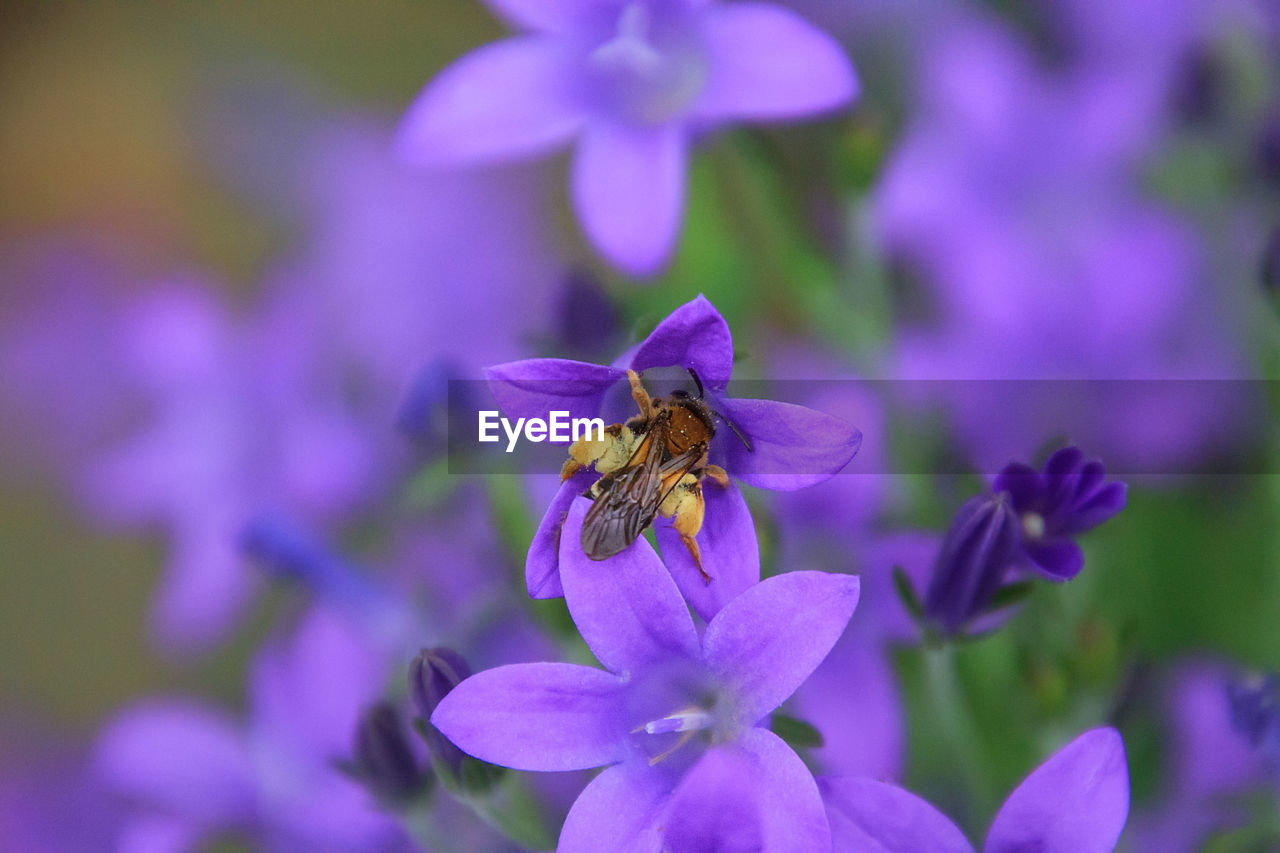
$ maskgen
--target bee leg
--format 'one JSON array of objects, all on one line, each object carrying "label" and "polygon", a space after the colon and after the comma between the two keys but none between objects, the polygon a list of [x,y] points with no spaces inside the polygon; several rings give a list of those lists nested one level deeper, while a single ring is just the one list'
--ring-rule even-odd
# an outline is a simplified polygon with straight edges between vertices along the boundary
[{"label": "bee leg", "polygon": [[625,466],[632,452],[634,437],[629,428],[621,424],[615,424],[606,428],[603,440],[586,435],[571,444],[569,448],[569,458],[562,467],[561,474],[562,482],[583,469],[594,465],[598,473],[604,474]]},{"label": "bee leg", "polygon": [[729,477],[723,468],[717,465],[706,465],[703,470],[704,474],[712,479],[716,484],[722,488],[727,488],[729,484]]},{"label": "bee leg", "polygon": [[688,550],[705,583],[709,584],[713,579],[702,566],[700,549],[695,538],[681,533],[681,540]]},{"label": "bee leg", "polygon": [[691,474],[686,474],[663,502],[659,510],[662,516],[672,518],[674,527],[691,556],[705,582],[710,583],[712,578],[703,568],[700,550],[695,537],[700,530],[704,520],[705,506],[700,481]]},{"label": "bee leg", "polygon": [[628,368],[627,373],[633,397],[639,408],[642,416],[646,420],[652,419],[656,413],[650,396],[642,384],[639,376],[636,371]]}]

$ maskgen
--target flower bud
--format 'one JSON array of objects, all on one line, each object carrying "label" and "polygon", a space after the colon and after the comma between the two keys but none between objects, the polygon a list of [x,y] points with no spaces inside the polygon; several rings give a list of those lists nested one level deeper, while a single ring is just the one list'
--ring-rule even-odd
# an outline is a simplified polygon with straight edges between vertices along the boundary
[{"label": "flower bud", "polygon": [[1005,492],[972,498],[961,507],[941,544],[924,603],[925,620],[932,628],[947,636],[955,636],[968,622],[984,613],[992,603],[1016,555],[1020,540],[1019,521]]},{"label": "flower bud", "polygon": [[1265,677],[1256,676],[1231,682],[1227,686],[1227,697],[1232,728],[1246,739],[1274,771],[1280,772],[1280,677],[1270,675]]},{"label": "flower bud", "polygon": [[351,774],[365,785],[381,802],[395,806],[403,805],[423,790],[430,778],[423,772],[407,738],[405,728],[399,714],[393,706],[384,702],[373,705],[362,714],[357,725],[354,747],[354,755],[350,767]]},{"label": "flower bud", "polygon": [[418,730],[426,742],[433,766],[446,785],[455,790],[465,790],[473,793],[487,791],[499,777],[502,769],[467,755],[450,742],[430,721],[431,714],[446,695],[472,672],[464,657],[452,649],[440,647],[432,649],[423,649],[411,663],[409,677],[410,695],[418,720]]}]

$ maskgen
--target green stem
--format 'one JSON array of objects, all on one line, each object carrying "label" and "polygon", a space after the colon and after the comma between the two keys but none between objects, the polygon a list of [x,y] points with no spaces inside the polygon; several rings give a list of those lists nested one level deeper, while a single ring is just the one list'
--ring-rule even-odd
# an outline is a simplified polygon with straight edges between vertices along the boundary
[{"label": "green stem", "polygon": [[993,803],[993,792],[986,753],[983,748],[981,733],[971,715],[956,665],[956,646],[950,642],[936,647],[926,647],[923,651],[926,687],[933,714],[944,743],[955,781],[961,786],[962,797],[971,815],[986,816]]}]

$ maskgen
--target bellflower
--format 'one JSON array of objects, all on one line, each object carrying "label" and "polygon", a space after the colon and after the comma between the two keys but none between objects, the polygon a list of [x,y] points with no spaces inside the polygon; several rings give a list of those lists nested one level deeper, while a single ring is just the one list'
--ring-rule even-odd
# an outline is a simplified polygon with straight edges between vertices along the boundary
[{"label": "bellflower", "polygon": [[[1187,853],[1207,849],[1216,833],[1232,833],[1264,814],[1274,814],[1277,800],[1277,770],[1280,766],[1280,716],[1275,676],[1242,679],[1234,666],[1219,661],[1197,660],[1179,665],[1159,697],[1161,717],[1167,724],[1168,762],[1157,797],[1135,816],[1131,824],[1137,849]],[[1269,789],[1260,799],[1249,795]]]},{"label": "bellflower", "polygon": [[[636,412],[627,390],[627,369],[639,372],[668,368],[695,370],[704,386],[706,403],[722,417],[710,449],[710,460],[749,485],[786,492],[826,480],[850,462],[861,444],[861,432],[841,419],[800,406],[768,400],[730,398],[724,394],[732,371],[733,345],[727,322],[705,297],[700,296],[671,312],[646,339],[608,366],[554,358],[532,359],[494,366],[486,371],[493,396],[508,417],[546,417],[550,410],[568,411],[570,417],[603,417],[607,422],[622,421]],[[754,526],[741,493],[732,482],[726,489],[711,483],[704,489],[705,523],[697,537],[704,567],[713,580],[705,582],[669,520],[658,519],[653,526],[663,557],[685,596],[704,619],[710,619],[720,607],[759,578],[759,553]],[[537,599],[563,595],[559,576],[563,519],[574,498],[590,486],[596,476],[590,471],[582,471],[562,483],[539,526],[527,556],[526,577],[529,594]]]},{"label": "bellflower", "polygon": [[200,651],[222,638],[247,605],[256,584],[237,550],[237,534],[250,517],[264,506],[283,505],[306,519],[332,521],[367,499],[379,477],[372,441],[334,386],[338,378],[319,366],[320,353],[308,344],[305,294],[274,299],[251,317],[234,316],[207,283],[193,280],[163,286],[112,320],[131,389],[148,405],[148,416],[135,432],[100,454],[84,476],[87,499],[96,516],[116,529],[163,529],[173,547],[152,614],[154,631],[165,650]]},{"label": "bellflower", "polygon": [[854,98],[858,83],[846,55],[832,39],[783,6],[760,2],[728,4],[698,0],[489,0],[489,5],[528,33],[475,50],[452,65],[426,87],[409,111],[400,130],[399,149],[406,160],[425,165],[463,165],[536,155],[578,138],[572,171],[572,200],[588,237],[620,268],[639,275],[655,272],[671,253],[681,223],[688,151],[695,132],[728,122],[795,119],[839,107]]},{"label": "bellflower", "polygon": [[[962,442],[985,470],[996,471],[1006,458],[1024,456],[1051,435],[1070,434],[1115,458],[1157,468],[1186,460],[1238,438],[1249,408],[1228,383],[1182,383],[1163,380],[1243,379],[1250,376],[1222,303],[1214,298],[1206,252],[1191,223],[1142,193],[1135,155],[1150,136],[1149,98],[1129,73],[1170,12],[1147,33],[1125,24],[1131,43],[1105,55],[1122,59],[1125,67],[1096,68],[1072,60],[1047,68],[1011,29],[976,19],[936,30],[917,53],[921,63],[916,109],[876,191],[877,218],[886,251],[919,281],[924,320],[901,328],[895,370],[900,378],[948,380],[931,387],[944,402]],[[1072,2],[1094,19],[1108,17],[1114,6]],[[1143,4],[1124,3],[1135,21],[1148,14]],[[1106,385],[1089,380],[1143,380]],[[1076,381],[1065,386],[1045,379]]]},{"label": "bellflower", "polygon": [[[1006,800],[992,822],[982,849],[986,853],[1022,853],[1033,850],[1043,853],[1111,853],[1126,823],[1129,807],[1129,780],[1123,740],[1115,729],[1101,727],[1078,736],[1029,775]],[[869,778],[829,777],[819,780],[827,807],[835,847],[840,850],[874,850],[886,853],[973,853],[974,849],[962,832],[933,806],[906,790]]]},{"label": "bellflower", "polygon": [[382,653],[341,618],[326,610],[315,609],[290,636],[269,643],[255,658],[250,678],[247,716],[243,719],[199,701],[173,698],[145,699],[119,712],[98,737],[95,766],[102,783],[139,804],[141,822],[163,815],[184,828],[187,848],[220,833],[241,833],[256,839],[266,849],[407,850],[407,841],[392,819],[379,813],[365,790],[333,766],[333,759],[348,754],[362,705],[378,697],[389,671]]},{"label": "bellflower", "polygon": [[1005,467],[995,479],[993,487],[997,492],[1007,492],[1021,523],[1021,550],[1028,564],[1039,573],[1052,580],[1067,580],[1077,575],[1083,566],[1083,553],[1071,538],[1095,527],[1121,511],[1127,502],[1127,485],[1117,481],[1105,482],[1105,469],[1099,460],[1086,461],[1078,448],[1069,446],[1053,452],[1040,473],[1022,463],[1012,463]]},{"label": "bellflower", "polygon": [[735,849],[821,853],[832,846],[816,782],[797,754],[759,723],[804,681],[844,631],[858,600],[858,579],[850,575],[795,571],[755,584],[720,610],[700,636],[676,585],[646,540],[600,563],[587,559],[577,542],[589,501],[580,497],[569,508],[561,543],[561,578],[569,611],[588,646],[605,668],[549,663],[509,665],[477,673],[442,698],[430,721],[465,752],[483,760],[524,770],[559,771],[606,766],[576,800],[562,829],[557,851]]}]

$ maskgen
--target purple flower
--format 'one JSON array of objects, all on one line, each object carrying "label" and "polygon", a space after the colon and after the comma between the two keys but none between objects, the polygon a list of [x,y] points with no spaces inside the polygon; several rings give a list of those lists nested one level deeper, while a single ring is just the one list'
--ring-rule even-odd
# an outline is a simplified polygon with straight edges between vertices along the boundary
[{"label": "purple flower", "polygon": [[995,479],[993,487],[997,492],[1007,492],[1012,500],[1012,507],[1021,520],[1021,550],[1031,567],[1049,579],[1060,581],[1075,577],[1083,566],[1083,554],[1073,537],[1097,526],[1122,510],[1127,502],[1127,485],[1120,482],[1106,482],[1103,464],[1095,459],[1086,462],[1079,448],[1069,446],[1056,451],[1047,461],[1041,473],[1022,463],[1012,463],[1005,467]]},{"label": "purple flower", "polygon": [[[920,50],[919,103],[876,191],[876,210],[885,250],[920,283],[918,320],[899,330],[895,370],[902,379],[977,380],[929,385],[944,402],[962,442],[986,471],[996,471],[1005,459],[1023,457],[1053,435],[1068,434],[1114,458],[1158,468],[1237,441],[1249,413],[1248,400],[1225,384],[1165,382],[1249,377],[1238,340],[1214,288],[1202,243],[1189,222],[1139,193],[1140,173],[1133,165],[1151,131],[1150,101],[1138,79],[1148,42],[1158,40],[1169,13],[1147,32],[1126,22],[1115,30],[1131,41],[1104,54],[1125,66],[1096,68],[1067,61],[1046,69],[1029,47],[1006,28],[975,20],[935,30]],[[1149,15],[1146,3],[1124,3],[1131,21]],[[1102,19],[1096,4],[1071,1],[1089,16]],[[987,380],[1079,380],[1073,384]]]},{"label": "purple flower", "polygon": [[[1250,824],[1251,817],[1274,813],[1277,801],[1276,772],[1277,715],[1274,703],[1266,713],[1268,678],[1241,683],[1233,665],[1201,660],[1180,665],[1161,696],[1161,717],[1167,724],[1168,765],[1156,801],[1135,815],[1132,826],[1137,848],[1182,853],[1203,850],[1217,831],[1227,833]],[[1262,798],[1250,799],[1250,793],[1269,788]]]},{"label": "purple flower", "polygon": [[[1129,804],[1129,779],[1123,742],[1117,730],[1101,727],[1078,736],[1029,775],[1006,800],[991,825],[982,849],[986,853],[1108,853],[1113,850],[1127,819]],[[956,826],[926,801],[903,789],[868,778],[830,777],[819,780],[827,807],[835,848],[843,850],[876,850],[888,853],[971,853],[974,849]]]},{"label": "purple flower", "polygon": [[806,679],[844,631],[858,599],[858,579],[848,575],[798,571],[764,580],[725,605],[700,637],[678,588],[646,541],[603,562],[591,561],[576,540],[590,501],[578,498],[569,509],[561,549],[561,574],[567,606],[585,641],[605,669],[554,663],[511,665],[481,672],[458,685],[437,706],[431,721],[463,751],[483,760],[524,770],[558,771],[607,766],[584,790],[568,814],[557,849],[561,852],[608,850],[646,851],[721,848],[818,852],[830,849],[830,837],[818,790],[809,771],[789,746],[758,724]]},{"label": "purple flower", "polygon": [[833,40],[784,7],[767,3],[722,4],[703,0],[489,0],[489,5],[529,33],[481,48],[459,60],[428,85],[409,111],[400,132],[399,148],[405,158],[424,165],[460,165],[536,155],[578,138],[572,170],[572,199],[589,238],[618,266],[636,275],[655,272],[670,254],[680,226],[688,149],[695,132],[736,120],[788,120],[828,110],[850,102],[858,87],[847,57]]},{"label": "purple flower", "polygon": [[364,711],[357,725],[350,764],[346,767],[351,776],[361,782],[378,801],[393,809],[408,805],[426,790],[433,778],[424,773],[421,763],[410,744],[406,726],[396,706],[387,702],[378,702]]},{"label": "purple flower", "polygon": [[932,575],[923,603],[923,614],[927,625],[951,637],[989,610],[1016,556],[1020,539],[1017,519],[1007,494],[998,492],[990,496],[976,496],[965,503],[958,512],[939,548]]},{"label": "purple flower", "polygon": [[[626,370],[655,371],[660,368],[693,369],[701,379],[709,406],[735,427],[741,438],[721,423],[710,449],[711,461],[750,485],[787,492],[826,480],[850,462],[861,444],[861,432],[843,420],[800,406],[775,401],[731,398],[723,395],[732,371],[733,347],[727,322],[704,296],[700,296],[673,311],[646,339],[608,366],[558,359],[532,359],[494,366],[486,371],[494,398],[508,417],[546,417],[551,410],[569,411],[569,417],[604,417],[607,421],[622,421],[634,413],[634,405],[626,391]],[[726,489],[712,483],[705,488],[705,523],[697,537],[705,570],[714,580],[706,583],[670,522],[659,518],[653,527],[665,561],[686,597],[703,619],[710,619],[725,603],[759,579],[759,555],[754,526],[741,493],[732,483]],[[586,470],[563,482],[537,529],[525,563],[528,593],[537,599],[563,595],[559,574],[563,518],[576,497],[592,484],[594,474]]]},{"label": "purple flower", "polygon": [[1227,686],[1227,697],[1229,703],[1232,727],[1243,736],[1264,762],[1276,770],[1280,770],[1280,678],[1273,674],[1264,677],[1260,676],[1232,681]]},{"label": "purple flower", "polygon": [[193,281],[165,286],[134,305],[114,322],[132,389],[149,404],[148,418],[134,434],[100,455],[85,475],[85,492],[95,514],[113,528],[162,528],[173,547],[153,612],[153,630],[166,651],[200,651],[222,637],[242,613],[255,582],[237,549],[237,534],[253,514],[265,506],[282,505],[310,520],[333,520],[365,500],[379,478],[369,435],[337,394],[337,377],[320,368],[318,350],[306,344],[305,296],[274,302],[250,318],[233,317],[206,282]]},{"label": "purple flower", "polygon": [[145,699],[121,711],[103,730],[97,743],[96,768],[104,784],[140,804],[144,822],[150,814],[168,816],[188,830],[188,843],[225,831],[248,833],[270,849],[396,850],[408,847],[395,823],[377,811],[367,793],[333,766],[334,759],[347,755],[362,705],[378,697],[389,671],[380,651],[334,614],[319,609],[312,611],[291,636],[268,645],[255,659],[250,679],[248,716],[245,720],[200,702],[171,698]]}]

